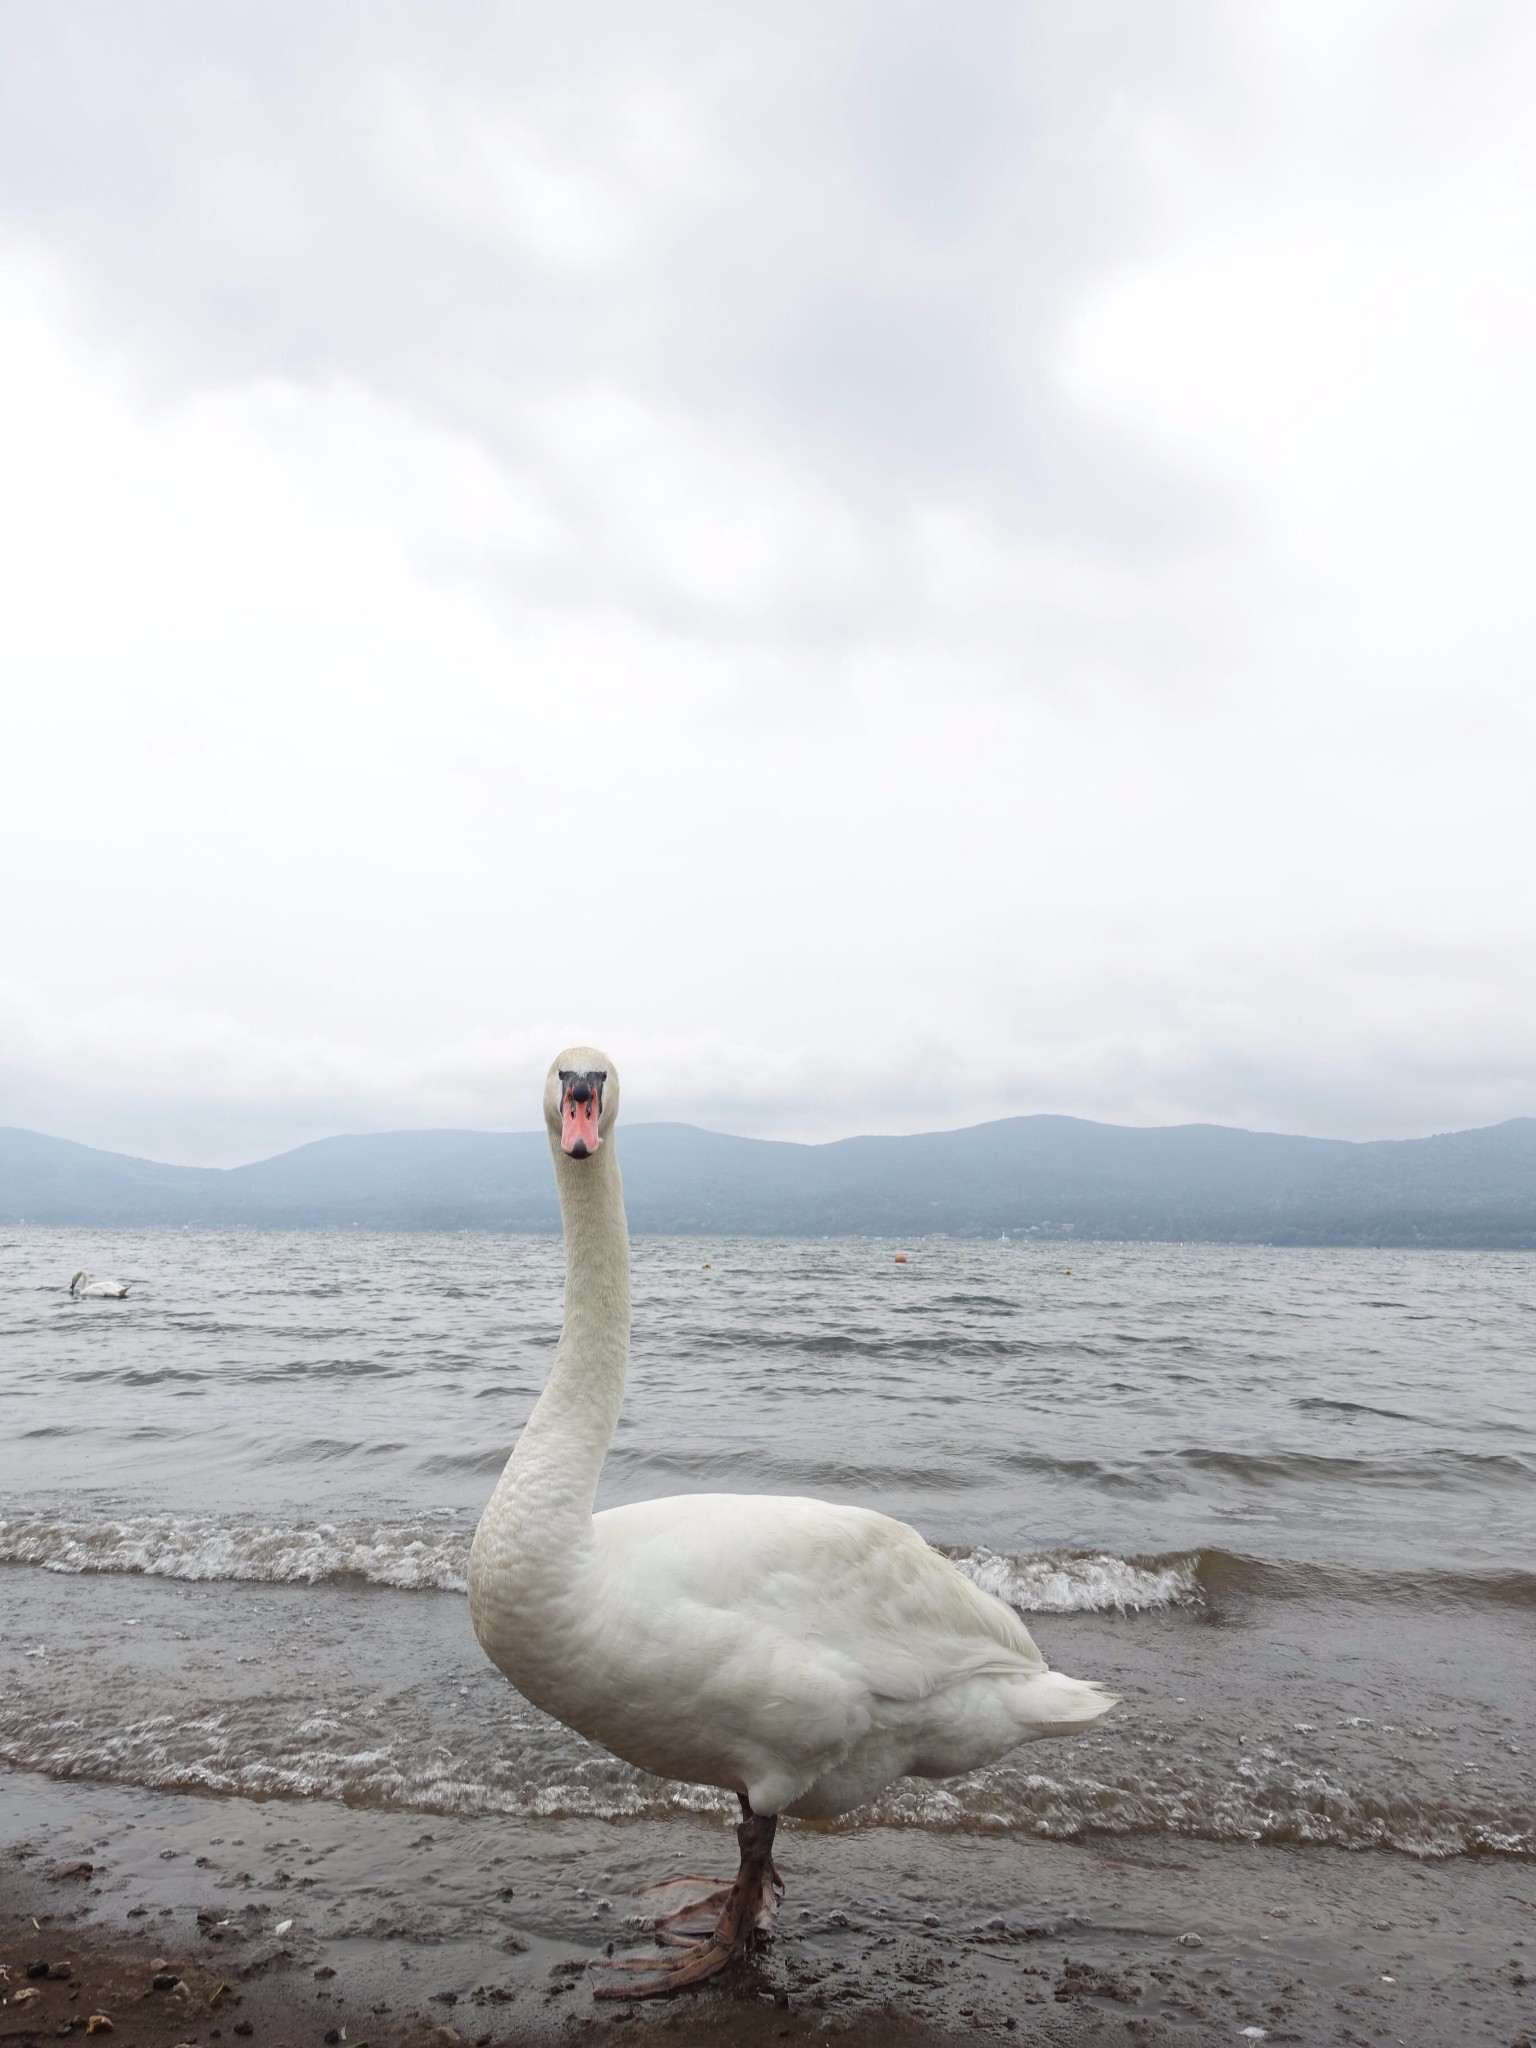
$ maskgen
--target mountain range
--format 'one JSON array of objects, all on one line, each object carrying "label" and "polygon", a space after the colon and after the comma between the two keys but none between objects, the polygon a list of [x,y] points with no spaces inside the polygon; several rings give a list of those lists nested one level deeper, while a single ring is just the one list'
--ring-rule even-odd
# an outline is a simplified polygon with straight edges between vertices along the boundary
[{"label": "mountain range", "polygon": [[[630,1226],[638,1232],[722,1235],[1027,1235],[1072,1238],[1536,1248],[1536,1118],[1419,1139],[1359,1142],[1278,1135],[1200,1124],[1138,1129],[1042,1114],[1005,1119],[962,1130],[806,1144],[728,1136],[676,1123],[629,1124],[620,1139]],[[0,1128],[0,1224],[307,1228],[464,1229],[549,1233],[560,1228],[546,1136],[534,1132],[413,1131],[328,1138],[255,1163],[226,1169],[168,1166],[14,1128]]]}]

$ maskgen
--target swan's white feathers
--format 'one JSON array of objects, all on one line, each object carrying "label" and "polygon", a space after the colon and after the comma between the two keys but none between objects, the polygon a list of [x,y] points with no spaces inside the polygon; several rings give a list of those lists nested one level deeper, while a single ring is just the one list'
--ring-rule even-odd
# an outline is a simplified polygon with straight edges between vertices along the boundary
[{"label": "swan's white feathers", "polygon": [[[729,1731],[727,1756],[707,1781],[747,1790],[757,1810],[829,1815],[859,1804],[905,1772],[942,1776],[973,1767],[1064,1724],[1061,1679],[1041,1689],[1046,1663],[1017,1615],[964,1577],[907,1525],[870,1511],[803,1497],[699,1495],[637,1503],[594,1517],[597,1577],[607,1590],[603,1691],[625,1702],[622,1727],[603,1726],[598,1738],[649,1769],[669,1750],[677,1715],[685,1716],[694,1743],[702,1726]],[[671,1704],[662,1728],[642,1733],[635,1705],[661,1688]],[[1110,1702],[1085,1686],[1064,1718],[1095,1718]]]},{"label": "swan's white feathers", "polygon": [[805,1498],[709,1494],[643,1502],[595,1516],[593,1533],[610,1572],[640,1599],[658,1586],[755,1631],[781,1629],[797,1648],[856,1667],[861,1685],[879,1699],[916,1701],[983,1670],[1015,1675],[1044,1671],[1045,1663],[1023,1624],[1010,1609],[974,1585],[907,1525],[872,1511]]}]

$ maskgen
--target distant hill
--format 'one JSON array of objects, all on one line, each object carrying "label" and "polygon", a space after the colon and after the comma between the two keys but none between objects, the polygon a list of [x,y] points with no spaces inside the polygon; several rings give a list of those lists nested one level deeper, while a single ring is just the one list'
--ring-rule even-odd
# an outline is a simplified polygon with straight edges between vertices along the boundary
[{"label": "distant hill", "polygon": [[[726,1136],[675,1123],[627,1125],[620,1139],[630,1223],[637,1232],[727,1235],[886,1235],[1031,1233],[1049,1237],[1536,1248],[1536,1118],[1424,1139],[1364,1143],[1271,1135],[1200,1124],[1139,1130],[1058,1116],[1026,1116],[955,1131],[805,1145]],[[460,1229],[548,1232],[560,1227],[545,1134],[429,1131],[329,1138],[245,1167],[214,1169],[165,1166],[17,1129],[0,1129],[0,1223]]]}]

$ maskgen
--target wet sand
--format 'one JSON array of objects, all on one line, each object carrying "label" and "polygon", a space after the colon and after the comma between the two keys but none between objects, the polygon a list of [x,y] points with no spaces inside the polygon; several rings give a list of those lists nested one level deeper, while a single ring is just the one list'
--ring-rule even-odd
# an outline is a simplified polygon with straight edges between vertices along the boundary
[{"label": "wet sand", "polygon": [[[1536,1871],[1527,1860],[1488,1856],[1425,1864],[1400,1855],[1103,1837],[1077,1843],[904,1829],[833,1834],[786,1825],[780,1861],[789,1889],[774,1938],[751,1964],[684,2000],[620,2007],[594,2002],[595,1963],[643,1943],[635,1893],[673,1871],[729,1868],[729,1830],[691,1815],[669,1823],[428,1817],[307,1802],[156,1796],[11,1772],[0,1775],[0,2040],[45,2040],[105,2011],[123,2048],[210,2042],[388,2048],[438,2028],[469,2044],[593,2040],[621,2027],[656,2042],[940,2042],[994,2035],[1053,2043],[1258,2040],[1316,2042],[1525,2043],[1536,2028]],[[38,1963],[70,1974],[29,1978]]]}]

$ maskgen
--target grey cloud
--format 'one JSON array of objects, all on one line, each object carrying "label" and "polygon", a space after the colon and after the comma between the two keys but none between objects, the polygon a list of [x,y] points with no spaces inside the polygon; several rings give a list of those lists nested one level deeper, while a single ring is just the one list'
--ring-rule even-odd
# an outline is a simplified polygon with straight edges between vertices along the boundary
[{"label": "grey cloud", "polygon": [[921,233],[947,238],[970,222],[983,205],[999,154],[1019,117],[1000,78],[995,37],[1000,29],[1005,48],[1010,41],[1014,10],[982,7],[939,28],[931,19],[914,26],[912,15],[892,17],[892,45],[875,53],[851,94],[854,124],[886,209]]},{"label": "grey cloud", "polygon": [[840,294],[807,307],[799,331],[791,337],[783,355],[783,382],[790,397],[838,433],[850,433],[880,449],[965,469],[980,456],[985,461],[998,441],[1027,462],[1009,418],[1010,395],[996,365],[977,341],[974,323],[907,305]]},{"label": "grey cloud", "polygon": [[[540,446],[537,417],[549,400],[607,383],[655,410],[663,430],[643,460],[667,465],[678,413],[740,452],[748,492],[756,443],[772,445],[832,489],[864,537],[887,597],[911,585],[880,505],[897,478],[919,492],[949,489],[968,470],[970,498],[999,528],[1057,520],[1089,554],[1204,541],[1214,521],[1209,493],[1140,446],[1077,418],[1050,365],[1063,317],[1087,278],[1149,233],[1138,126],[1113,117],[1127,93],[1171,91],[1170,45],[1200,39],[1205,23],[1172,15],[1162,38],[1137,33],[1129,6],[1104,10],[1092,36],[1047,11],[980,10],[966,32],[928,9],[908,15],[891,51],[883,11],[776,10],[772,34],[699,8],[600,8],[567,18],[498,8],[111,7],[13,10],[0,86],[0,175],[10,234],[62,260],[78,317],[160,400],[267,376],[319,387],[343,378],[477,443],[588,524],[583,484]],[[599,548],[583,585],[671,610]],[[779,595],[791,632],[799,615],[793,592]]]}]

